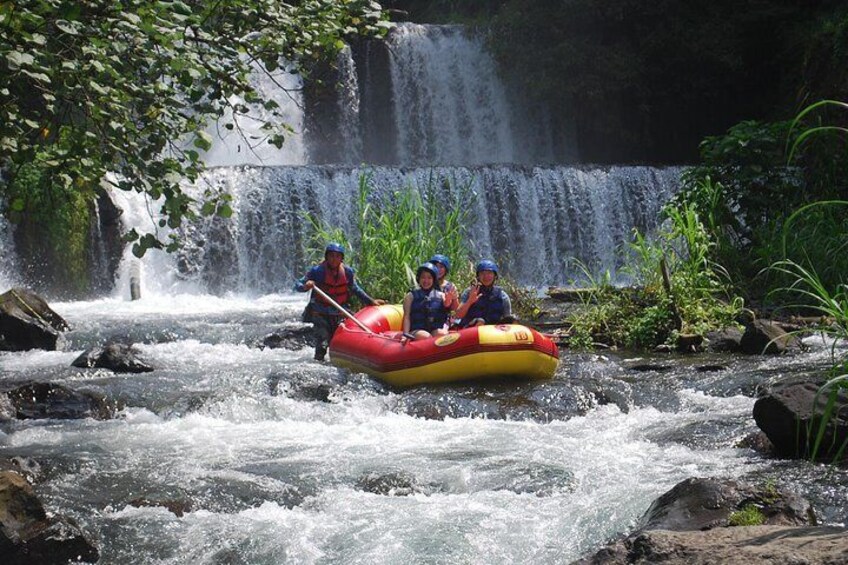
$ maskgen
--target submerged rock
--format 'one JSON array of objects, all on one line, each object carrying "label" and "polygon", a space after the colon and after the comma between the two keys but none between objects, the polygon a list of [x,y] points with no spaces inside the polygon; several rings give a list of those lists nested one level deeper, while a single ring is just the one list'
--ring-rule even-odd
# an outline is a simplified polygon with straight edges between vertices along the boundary
[{"label": "submerged rock", "polygon": [[264,337],[261,343],[257,344],[259,348],[266,348],[273,349],[284,348],[288,350],[299,350],[312,345],[312,338],[313,332],[311,326],[308,325],[303,327],[281,329]]},{"label": "submerged rock", "polygon": [[403,473],[397,473],[392,472],[384,474],[368,474],[360,477],[357,482],[356,487],[361,490],[375,494],[387,496],[407,496],[418,492],[422,492],[422,488],[417,483],[414,477]]},{"label": "submerged rock", "polygon": [[0,554],[3,558],[4,565],[23,565],[61,563],[82,561],[95,562],[99,559],[99,552],[84,536],[77,525],[69,519],[61,517],[48,517],[41,502],[32,492],[32,488],[23,476],[10,471],[2,471],[0,475]]},{"label": "submerged rock", "polygon": [[80,368],[103,368],[122,373],[133,373],[150,372],[155,369],[139,357],[141,351],[130,345],[111,343],[103,347],[86,350],[72,362],[72,366]]},{"label": "submerged rock", "polygon": [[[776,455],[786,457],[810,457],[820,428],[824,423],[823,433],[816,456],[818,460],[831,461],[848,441],[848,391],[837,387],[826,391],[821,389],[823,383],[790,381],[775,385],[767,394],[756,401],[753,410],[754,419],[761,430],[766,434],[773,445]],[[834,395],[831,415],[827,422],[822,423],[831,394]],[[843,451],[842,456],[844,462],[848,455]]]},{"label": "submerged rock", "polygon": [[61,332],[69,329],[67,322],[49,307],[47,303],[38,295],[26,289],[20,288],[14,288],[0,295],[0,350],[13,351],[21,351],[34,349],[57,350],[61,344]]},{"label": "submerged rock", "polygon": [[13,411],[13,417],[19,419],[77,419],[90,417],[99,420],[103,420],[111,418],[117,406],[112,405],[102,396],[94,393],[73,391],[61,385],[50,383],[31,383],[11,390],[0,395],[11,407]]},{"label": "submerged rock", "polygon": [[185,499],[152,499],[144,497],[140,497],[129,501],[128,504],[136,508],[149,507],[159,507],[164,508],[171,512],[178,517],[182,517],[187,513],[193,511],[193,504],[191,500]]}]

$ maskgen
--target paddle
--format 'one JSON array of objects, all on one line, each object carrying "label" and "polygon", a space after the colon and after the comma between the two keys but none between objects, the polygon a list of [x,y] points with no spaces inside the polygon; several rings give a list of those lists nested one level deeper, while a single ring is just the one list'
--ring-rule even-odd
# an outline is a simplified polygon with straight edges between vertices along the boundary
[{"label": "paddle", "polygon": [[339,311],[343,315],[354,322],[362,329],[368,333],[373,335],[377,335],[376,333],[360,321],[328,295],[316,286],[312,286],[312,291],[316,292],[320,296]]}]

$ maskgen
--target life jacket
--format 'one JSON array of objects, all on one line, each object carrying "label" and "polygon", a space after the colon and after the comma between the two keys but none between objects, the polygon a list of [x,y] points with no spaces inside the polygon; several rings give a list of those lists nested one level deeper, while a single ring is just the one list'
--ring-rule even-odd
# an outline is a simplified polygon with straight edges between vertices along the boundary
[{"label": "life jacket", "polygon": [[[317,267],[314,281],[316,285],[336,302],[341,305],[346,304],[350,296],[350,285],[353,281],[353,274],[352,269],[342,264],[338,270],[334,273],[327,267],[326,262],[323,262]],[[331,306],[328,301],[316,293],[313,296],[316,302],[326,306]]]},{"label": "life jacket", "polygon": [[502,288],[498,286],[494,286],[489,289],[485,287],[481,287],[481,293],[478,299],[469,309],[460,322],[460,327],[465,327],[473,320],[477,318],[483,318],[486,324],[496,324],[504,317],[504,293]]},{"label": "life jacket", "polygon": [[410,309],[410,327],[411,331],[420,330],[425,330],[431,332],[442,327],[446,324],[448,313],[444,306],[443,299],[439,292],[432,289],[425,291],[420,288],[412,291],[412,301]]}]

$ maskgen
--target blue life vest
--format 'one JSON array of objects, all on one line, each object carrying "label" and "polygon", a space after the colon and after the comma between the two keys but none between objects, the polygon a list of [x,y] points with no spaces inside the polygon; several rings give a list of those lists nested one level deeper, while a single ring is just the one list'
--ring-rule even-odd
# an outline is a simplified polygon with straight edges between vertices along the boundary
[{"label": "blue life vest", "polygon": [[477,318],[483,318],[486,324],[495,324],[501,321],[504,315],[504,293],[502,288],[498,286],[494,286],[489,289],[481,286],[481,293],[478,299],[469,309],[460,322],[460,327],[465,327],[473,320]]},{"label": "blue life vest", "polygon": [[412,291],[412,300],[410,310],[410,327],[411,331],[420,330],[425,330],[431,332],[444,326],[447,320],[448,313],[444,306],[443,299],[435,289],[431,289],[429,292],[421,289],[416,289]]}]

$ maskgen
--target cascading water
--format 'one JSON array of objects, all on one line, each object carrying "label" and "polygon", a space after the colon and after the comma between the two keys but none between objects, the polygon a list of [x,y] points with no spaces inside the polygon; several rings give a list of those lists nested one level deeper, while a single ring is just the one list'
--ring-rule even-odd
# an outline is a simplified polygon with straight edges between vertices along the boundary
[{"label": "cascading water", "polygon": [[[501,163],[550,163],[573,159],[574,148],[564,154],[554,147],[546,121],[538,115],[532,115],[526,99],[517,94],[511,96],[506,84],[501,80],[494,60],[484,47],[484,38],[460,26],[429,26],[403,23],[394,29],[387,39],[395,132],[393,136],[397,139],[396,163],[403,165],[467,165]],[[573,146],[573,138],[565,141]]]},{"label": "cascading water", "polygon": [[[266,100],[275,101],[280,117],[272,118],[274,122],[282,121],[293,130],[286,138],[281,149],[267,143],[268,132],[263,129],[264,122],[272,120],[271,111],[258,104],[245,102],[242,98],[234,96],[229,99],[229,107],[219,123],[210,124],[207,130],[212,139],[212,147],[202,156],[209,166],[262,165],[301,165],[307,162],[305,146],[303,139],[304,125],[303,100],[302,96],[303,82],[300,76],[287,70],[285,65],[271,73],[258,63],[253,64],[252,80],[259,96]],[[223,124],[234,123],[232,129],[227,129]]]},{"label": "cascading water", "polygon": [[660,207],[678,190],[679,168],[620,167],[601,168],[544,167],[504,167],[404,169],[380,167],[369,169],[328,167],[226,168],[213,170],[200,183],[233,194],[234,216],[228,221],[213,219],[187,229],[187,244],[179,259],[185,276],[203,284],[212,291],[275,292],[288,288],[305,267],[303,248],[311,229],[307,213],[343,229],[355,239],[353,204],[357,198],[360,176],[367,173],[375,196],[385,195],[408,186],[426,193],[429,186],[452,191],[451,198],[464,194],[463,202],[470,207],[469,240],[477,256],[497,257],[504,269],[523,284],[539,286],[566,282],[577,273],[575,259],[597,269],[609,269],[613,274],[619,265],[620,249],[630,238],[633,227],[644,232],[654,228]]},{"label": "cascading water", "polygon": [[[0,293],[4,292],[13,286],[18,283],[17,278],[17,255],[14,248],[12,226],[3,214],[0,214]],[[0,199],[0,209],[3,209],[4,203]]]}]

